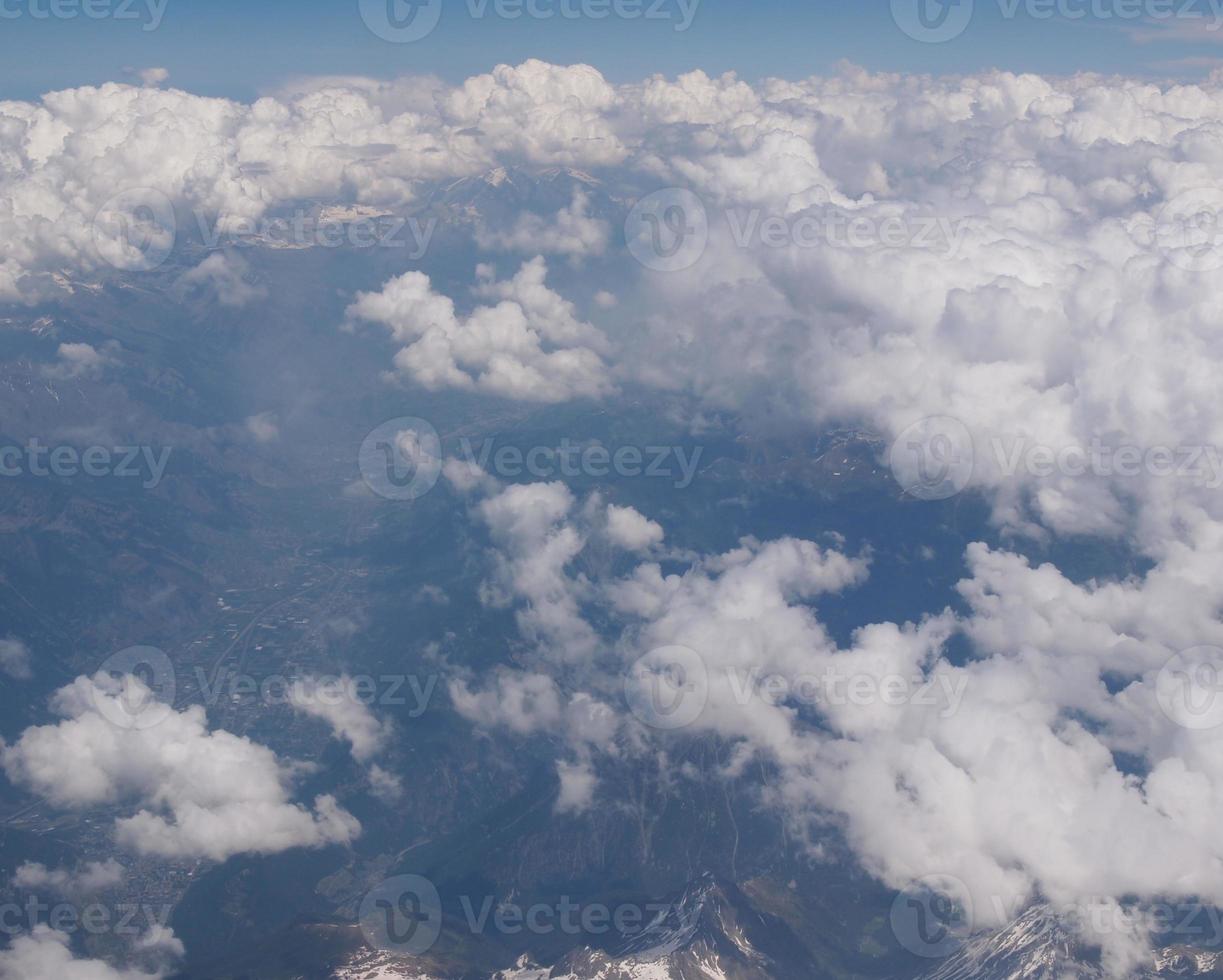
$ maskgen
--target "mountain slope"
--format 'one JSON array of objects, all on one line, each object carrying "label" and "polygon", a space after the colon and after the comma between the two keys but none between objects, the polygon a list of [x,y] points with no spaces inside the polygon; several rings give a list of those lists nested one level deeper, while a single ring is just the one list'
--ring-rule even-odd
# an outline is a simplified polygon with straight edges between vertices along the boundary
[{"label": "mountain slope", "polygon": [[[1101,966],[1099,952],[1089,947],[1057,913],[1047,905],[1037,905],[1027,910],[1013,922],[999,931],[973,938],[937,967],[923,975],[921,980],[1050,980],[1107,978],[1111,975]],[[1223,977],[1223,954],[1179,946],[1156,951],[1149,967],[1134,975],[1139,980],[1152,980],[1163,977]]]}]

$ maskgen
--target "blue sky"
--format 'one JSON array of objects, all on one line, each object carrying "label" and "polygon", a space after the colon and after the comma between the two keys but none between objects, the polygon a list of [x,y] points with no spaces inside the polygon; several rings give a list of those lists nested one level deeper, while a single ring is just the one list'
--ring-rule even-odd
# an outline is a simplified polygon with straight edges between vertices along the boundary
[{"label": "blue sky", "polygon": [[[803,0],[531,0],[550,20],[525,12],[515,19],[500,15],[527,0],[442,0],[440,23],[427,37],[408,43],[387,42],[370,30],[353,0],[0,0],[0,52],[4,97],[30,98],[50,89],[125,77],[125,69],[165,66],[173,84],[198,92],[247,99],[302,74],[362,74],[387,77],[408,73],[435,73],[451,81],[485,70],[494,64],[536,57],[560,63],[587,62],[619,82],[658,72],[671,75],[698,67],[712,73],[733,70],[750,79],[772,74],[794,78],[830,70],[842,58],[872,69],[961,73],[991,67],[1062,74],[1082,69],[1161,77],[1195,77],[1210,69],[1223,51],[1223,32],[1206,29],[1223,18],[1223,0],[894,0],[902,9],[930,2],[927,23],[940,22],[939,3],[949,2],[951,23],[971,9],[971,18],[959,36],[938,45],[910,39],[896,24],[889,0],[830,2]],[[590,17],[590,11],[632,2],[658,5],[656,18]],[[87,2],[114,16],[86,17],[81,6]],[[675,30],[693,3],[697,4],[687,30]],[[366,0],[374,9],[404,0]],[[1180,9],[1185,16],[1163,18],[1165,11]],[[582,16],[561,16],[562,8]]]}]

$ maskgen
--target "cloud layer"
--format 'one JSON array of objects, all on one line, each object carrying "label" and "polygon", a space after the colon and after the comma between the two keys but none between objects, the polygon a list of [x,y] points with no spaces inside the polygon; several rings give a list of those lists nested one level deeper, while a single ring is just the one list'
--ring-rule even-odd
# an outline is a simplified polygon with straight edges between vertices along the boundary
[{"label": "cloud layer", "polygon": [[289,800],[295,769],[266,747],[222,730],[209,731],[203,707],[193,705],[180,712],[167,707],[164,718],[152,726],[122,726],[114,719],[130,717],[129,704],[143,704],[152,695],[138,678],[115,679],[101,674],[93,678],[82,677],[55,693],[51,707],[64,719],[57,724],[27,728],[16,741],[0,750],[0,764],[10,781],[42,796],[55,807],[80,809],[102,805],[135,806],[135,812],[114,821],[116,842],[141,854],[223,860],[237,853],[274,853],[295,847],[315,847],[352,841],[360,832],[360,824],[329,795],[316,798],[313,811]]},{"label": "cloud layer", "polygon": [[[593,577],[575,570],[580,555],[597,536],[597,497],[583,505],[559,484],[496,488],[476,509],[500,547],[493,560],[503,600],[519,610],[519,626],[534,650],[524,667],[451,684],[455,708],[478,726],[561,739],[559,811],[581,811],[597,800],[599,770],[647,753],[665,762],[672,740],[714,734],[736,749],[723,775],[733,779],[759,760],[776,772],[762,799],[788,817],[800,841],[833,814],[867,869],[898,890],[932,874],[958,878],[973,901],[976,927],[998,926],[1037,898],[1064,904],[1169,896],[1223,902],[1218,873],[1223,858],[1210,817],[1223,800],[1223,727],[1198,726],[1167,697],[1167,661],[1189,643],[1220,639],[1217,586],[1185,577],[1184,567],[1160,567],[1143,579],[1077,586],[1055,568],[974,543],[966,555],[969,574],[959,585],[967,613],[933,612],[917,624],[880,623],[859,628],[846,649],[831,640],[814,609],[819,596],[853,589],[868,577],[870,561],[800,540],[746,541],[729,553],[690,559],[686,572],[668,574],[648,559],[625,574]],[[1119,932],[1086,936],[1124,964],[1146,936]],[[948,657],[948,641],[958,632],[971,642],[975,657],[959,666]],[[601,640],[591,624],[597,620],[619,639]],[[1143,760],[1139,771],[1118,761],[1122,754]],[[686,773],[672,771],[681,793]]]},{"label": "cloud layer", "polygon": [[[968,462],[957,490],[982,494],[1000,531],[1039,540],[1111,539],[1147,561],[1141,576],[1080,583],[1066,570],[977,542],[967,550],[961,615],[933,608],[921,622],[868,624],[841,650],[815,615],[817,597],[855,587],[869,574],[870,558],[787,537],[686,560],[683,572],[663,572],[664,528],[646,515],[576,495],[562,483],[502,487],[454,462],[446,468],[493,545],[482,601],[512,610],[533,658],[523,669],[455,680],[452,700],[474,723],[563,738],[558,810],[579,813],[597,799],[599,767],[691,732],[719,735],[738,749],[728,777],[762,757],[781,775],[768,797],[798,828],[833,814],[866,867],[897,889],[929,873],[960,877],[985,912],[1032,899],[1174,895],[1223,900],[1223,855],[1211,820],[1223,803],[1220,727],[1203,727],[1162,688],[1178,655],[1190,677],[1222,646],[1223,402],[1218,397],[1223,135],[1221,82],[1181,86],[1085,75],[1060,80],[998,72],[955,78],[870,74],[848,65],[833,77],[756,83],[698,73],[614,86],[588,67],[526,62],[448,87],[433,81],[320,80],[247,105],[165,89],[107,85],[0,104],[0,299],[22,302],[55,290],[55,279],[141,263],[108,201],[119,190],[152,203],[147,244],[159,248],[175,208],[197,208],[233,224],[307,197],[408,208],[431,183],[511,165],[586,169],[623,204],[667,187],[688,190],[701,211],[662,209],[652,230],[681,237],[707,231],[688,264],[632,262],[579,195],[558,214],[479,234],[484,250],[552,254],[621,272],[588,311],[532,257],[507,280],[482,265],[470,291],[450,295],[419,270],[399,274],[353,300],[347,319],[383,326],[398,347],[393,367],[409,384],[533,402],[615,398],[630,387],[737,414],[744,426],[860,424],[917,453],[919,463]],[[134,798],[143,809],[117,825],[120,838],[147,852],[218,855],[350,839],[355,822],[325,797],[311,811],[289,802],[287,769],[265,748],[206,727],[198,708],[174,714],[158,732],[112,731],[93,709],[97,682],[80,680],[57,697],[65,721],[28,732],[2,756],[9,777],[71,807]],[[706,707],[674,733],[625,706],[619,688],[686,685],[641,656],[679,647],[694,651],[709,678]],[[742,697],[743,678],[754,669],[786,678],[857,678],[878,692],[894,678],[928,684],[938,697],[853,698]],[[259,298],[227,259],[211,258],[190,279],[238,303]],[[627,574],[591,575],[574,569],[595,540],[638,556]],[[361,718],[325,716],[360,754],[376,737]],[[225,759],[252,778],[184,780],[182,762],[209,774]],[[65,372],[101,367],[85,349],[61,352]],[[956,632],[968,639],[970,660],[951,664],[945,646]],[[618,329],[596,328],[615,301]]]}]

